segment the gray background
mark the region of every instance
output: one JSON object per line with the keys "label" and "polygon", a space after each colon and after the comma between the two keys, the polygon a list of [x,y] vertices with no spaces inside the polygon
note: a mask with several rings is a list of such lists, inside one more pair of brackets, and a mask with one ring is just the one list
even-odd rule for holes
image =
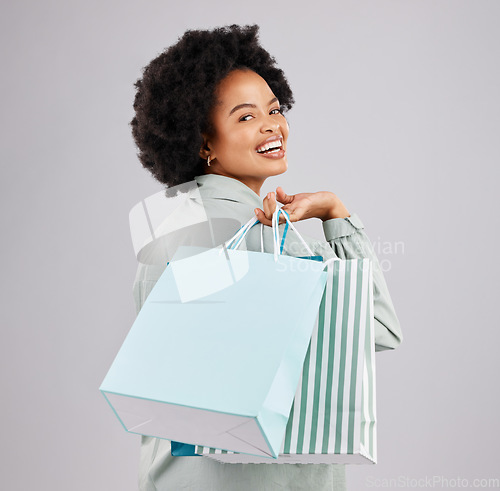
{"label": "gray background", "polygon": [[[139,437],[125,433],[97,389],[135,317],[131,289],[136,267],[128,226],[128,212],[138,201],[162,189],[138,163],[128,123],[132,117],[133,85],[142,67],[189,28],[207,28],[234,23],[261,25],[261,40],[287,74],[298,102],[290,114],[289,171],[265,183],[263,193],[281,184],[287,193],[324,190],[336,192],[351,213],[358,213],[379,253],[405,338],[398,350],[377,354],[379,437],[379,465],[347,468],[349,490],[375,488],[375,479],[442,477],[450,479],[498,477],[498,342],[498,202],[495,193],[499,175],[500,95],[499,1],[389,0],[314,2],[257,1],[244,3],[183,1],[179,7],[168,1],[46,1],[22,0],[1,6],[1,243],[3,260],[0,357],[1,369],[1,489],[12,490],[136,490]],[[302,223],[304,233],[321,233],[320,222]]]}

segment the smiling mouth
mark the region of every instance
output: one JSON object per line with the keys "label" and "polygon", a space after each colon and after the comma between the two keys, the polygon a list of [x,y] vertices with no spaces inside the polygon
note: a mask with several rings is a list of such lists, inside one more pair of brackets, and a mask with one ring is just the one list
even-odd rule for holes
{"label": "smiling mouth", "polygon": [[276,140],[265,144],[257,148],[257,153],[262,154],[268,154],[277,153],[284,149],[283,148],[282,141],[280,140]]}

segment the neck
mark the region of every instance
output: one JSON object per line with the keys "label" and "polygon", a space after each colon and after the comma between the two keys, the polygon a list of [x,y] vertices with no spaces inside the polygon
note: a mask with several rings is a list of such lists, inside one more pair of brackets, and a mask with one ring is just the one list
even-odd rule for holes
{"label": "neck", "polygon": [[224,172],[208,170],[205,174],[216,174],[235,179],[241,182],[251,189],[255,193],[260,197],[260,192],[261,188],[264,183],[266,178],[261,178],[246,176],[235,176]]}

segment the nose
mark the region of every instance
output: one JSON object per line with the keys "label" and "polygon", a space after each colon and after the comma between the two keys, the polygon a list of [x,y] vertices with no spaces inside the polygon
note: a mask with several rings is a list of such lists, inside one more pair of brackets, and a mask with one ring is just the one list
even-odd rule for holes
{"label": "nose", "polygon": [[270,132],[272,133],[281,131],[280,130],[280,125],[275,116],[271,115],[267,115],[263,120],[261,127],[261,132],[263,133]]}

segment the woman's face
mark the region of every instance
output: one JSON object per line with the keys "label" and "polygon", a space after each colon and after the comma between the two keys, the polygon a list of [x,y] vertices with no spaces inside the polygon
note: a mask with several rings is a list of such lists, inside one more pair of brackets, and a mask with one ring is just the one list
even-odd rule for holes
{"label": "woman's face", "polygon": [[252,70],[237,70],[231,72],[220,83],[216,91],[217,102],[211,114],[211,119],[215,134],[205,137],[205,142],[199,155],[206,159],[209,155],[211,159],[210,167],[206,166],[206,173],[212,173],[234,178],[243,182],[258,194],[263,183],[267,177],[281,174],[287,170],[286,146],[289,130],[288,123],[280,111],[279,102],[264,79]]}

